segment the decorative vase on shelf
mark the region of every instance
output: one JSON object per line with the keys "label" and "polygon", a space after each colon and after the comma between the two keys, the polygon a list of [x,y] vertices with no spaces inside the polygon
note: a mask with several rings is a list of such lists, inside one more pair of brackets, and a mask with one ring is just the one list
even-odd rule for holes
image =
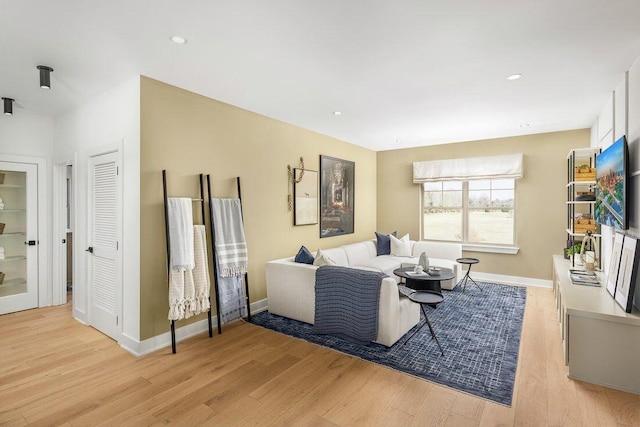
{"label": "decorative vase on shelf", "polygon": [[423,267],[423,269],[425,272],[429,270],[429,259],[426,253],[427,252],[422,252],[419,258],[418,264]]}

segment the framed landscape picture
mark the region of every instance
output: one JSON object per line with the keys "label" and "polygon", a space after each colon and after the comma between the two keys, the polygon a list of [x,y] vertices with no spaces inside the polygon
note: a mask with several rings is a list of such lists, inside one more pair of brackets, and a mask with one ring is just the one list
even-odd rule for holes
{"label": "framed landscape picture", "polygon": [[612,251],[611,258],[609,273],[607,277],[607,291],[615,298],[616,287],[619,275],[619,271],[623,244],[624,239],[624,235],[620,233],[615,233],[615,238]]}
{"label": "framed landscape picture", "polygon": [[306,225],[318,223],[318,172],[306,169],[294,169],[294,225]]}
{"label": "framed landscape picture", "polygon": [[355,179],[355,162],[320,155],[320,238],[354,233]]}
{"label": "framed landscape picture", "polygon": [[618,303],[626,312],[630,313],[632,309],[635,290],[635,283],[637,278],[638,268],[638,262],[640,258],[640,251],[637,250],[637,239],[628,235],[624,237],[617,284],[615,294],[615,299]]}

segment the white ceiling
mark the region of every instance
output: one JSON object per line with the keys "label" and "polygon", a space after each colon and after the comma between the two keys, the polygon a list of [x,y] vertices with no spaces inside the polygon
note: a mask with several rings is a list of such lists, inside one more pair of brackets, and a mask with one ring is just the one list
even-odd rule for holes
{"label": "white ceiling", "polygon": [[[640,0],[625,0],[195,0],[0,0],[0,96],[16,98],[15,114],[28,112],[54,117],[138,74],[145,75],[254,112],[377,150],[590,127],[611,93],[640,52]],[[38,89],[38,64],[53,66],[51,91]],[[168,38],[176,33],[189,39],[187,45],[175,45]],[[521,80],[509,81],[505,78],[512,73],[524,74]]]}

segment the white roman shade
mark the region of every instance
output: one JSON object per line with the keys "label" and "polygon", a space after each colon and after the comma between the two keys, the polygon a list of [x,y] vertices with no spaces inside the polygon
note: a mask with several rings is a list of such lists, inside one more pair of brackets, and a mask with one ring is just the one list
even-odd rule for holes
{"label": "white roman shade", "polygon": [[438,181],[461,181],[481,179],[513,179],[522,178],[523,174],[523,153],[507,155],[439,160],[416,162],[413,163],[413,183],[420,183]]}

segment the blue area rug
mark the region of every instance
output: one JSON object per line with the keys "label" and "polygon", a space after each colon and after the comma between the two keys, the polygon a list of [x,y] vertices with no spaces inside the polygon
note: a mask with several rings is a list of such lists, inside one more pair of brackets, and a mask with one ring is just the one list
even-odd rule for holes
{"label": "blue area rug", "polygon": [[478,282],[482,289],[468,287],[464,294],[458,285],[453,291],[443,291],[444,301],[435,309],[427,307],[427,314],[444,351],[444,357],[432,337],[426,325],[404,346],[405,341],[420,323],[390,348],[375,343],[359,344],[329,335],[315,335],[312,331],[312,325],[264,312],[252,316],[252,323],[295,337],[330,348],[462,391],[506,405],[511,405],[518,357],[521,332],[526,299],[526,288]]}

